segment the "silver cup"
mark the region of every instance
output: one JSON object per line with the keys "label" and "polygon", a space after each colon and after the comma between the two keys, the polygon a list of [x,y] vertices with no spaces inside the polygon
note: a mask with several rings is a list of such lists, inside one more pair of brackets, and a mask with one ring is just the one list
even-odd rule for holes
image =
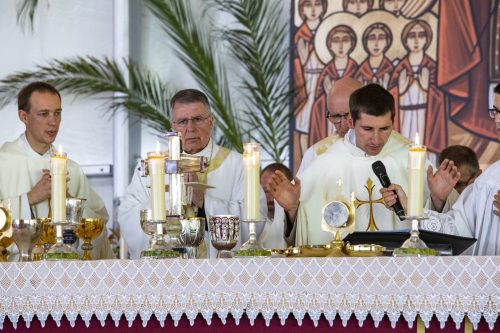
{"label": "silver cup", "polygon": [[66,221],[75,224],[80,224],[83,214],[84,206],[86,199],[74,198],[67,198],[66,201]]}
{"label": "silver cup", "polygon": [[239,217],[236,215],[213,215],[209,217],[209,221],[208,225],[210,233],[211,243],[218,251],[217,258],[225,257],[231,257],[230,250],[234,248],[238,242],[239,234]]}
{"label": "silver cup", "polygon": [[20,254],[19,261],[22,262],[31,261],[33,249],[36,243],[39,239],[41,235],[43,226],[40,219],[13,219],[12,222],[12,235],[13,239],[17,246]]}
{"label": "silver cup", "polygon": [[192,259],[196,258],[198,253],[197,248],[201,243],[204,239],[205,229],[205,219],[201,217],[191,217],[193,218],[179,219],[182,228],[180,233],[178,239],[179,244],[183,247],[185,251],[182,251],[183,257],[186,258]]}

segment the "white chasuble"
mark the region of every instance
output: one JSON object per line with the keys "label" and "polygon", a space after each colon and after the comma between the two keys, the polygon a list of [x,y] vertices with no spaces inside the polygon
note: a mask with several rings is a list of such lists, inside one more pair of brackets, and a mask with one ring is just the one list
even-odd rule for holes
{"label": "white chasuble", "polygon": [[[332,239],[332,234],[321,229],[322,210],[324,205],[336,198],[336,183],[340,178],[343,182],[343,197],[349,200],[353,191],[356,200],[355,221],[355,231],[394,230],[410,228],[409,222],[399,220],[395,213],[384,206],[380,192],[381,184],[372,170],[372,164],[379,159],[385,166],[391,182],[401,185],[404,190],[408,193],[408,148],[410,141],[396,132],[392,132],[388,141],[380,153],[376,156],[369,156],[355,145],[354,131],[350,130],[343,139],[336,142],[323,154],[316,159],[303,174],[301,178],[302,185],[299,209],[297,213],[296,237],[295,241],[296,245],[311,244],[328,244]],[[424,203],[429,197],[427,182],[425,178]]]}
{"label": "white chasuble", "polygon": [[[19,218],[28,219],[33,217],[40,218],[48,217],[49,211],[49,199],[30,207],[26,194],[41,180],[43,168],[50,170],[50,157],[53,147],[42,156],[33,150],[27,141],[24,133],[16,141],[5,143],[0,149],[0,199],[5,203],[10,201],[13,218]],[[67,166],[69,181],[67,185],[69,196],[86,199],[83,215],[85,217],[102,217],[106,223],[109,216],[103,201],[92,189],[80,166],[69,158]],[[106,227],[99,237],[93,241],[95,245],[91,256],[95,259],[114,258],[107,237]]]}
{"label": "white chasuble", "polygon": [[[241,219],[243,215],[243,204],[244,192],[242,155],[234,151],[230,151],[213,143],[212,138],[207,146],[201,151],[192,156],[204,156],[209,163],[206,174],[199,175],[199,180],[215,188],[206,189],[204,203],[204,208],[207,219],[212,215],[223,215],[227,214],[238,215]],[[140,226],[140,209],[150,209],[150,204],[149,177],[141,177],[138,163],[135,169],[132,180],[127,189],[127,193],[118,210],[118,221],[120,225],[121,234],[127,244],[131,258],[134,259],[140,256],[141,251],[148,248],[148,238]],[[264,192],[261,188],[260,199],[260,212],[261,220],[266,220],[267,212],[267,205]],[[240,223],[240,238],[235,249],[248,239],[248,224]],[[211,246],[209,238],[209,232],[205,232],[205,244],[209,251],[208,255],[211,259],[216,256],[216,249]],[[264,222],[256,225],[257,237],[264,226]],[[169,198],[166,194],[167,208]],[[166,176],[166,184],[168,184],[168,177]]]}

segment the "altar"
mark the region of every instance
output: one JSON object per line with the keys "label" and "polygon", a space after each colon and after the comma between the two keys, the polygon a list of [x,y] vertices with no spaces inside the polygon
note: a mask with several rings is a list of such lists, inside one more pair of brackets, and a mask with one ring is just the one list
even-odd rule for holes
{"label": "altar", "polygon": [[459,257],[400,258],[385,257],[367,258],[279,258],[207,259],[123,260],[52,262],[0,263],[1,300],[0,309],[0,330],[21,332],[43,330],[48,331],[103,331],[107,332],[173,330],[188,332],[212,331],[223,332],[271,331],[276,332],[297,331],[301,329],[320,331],[330,330],[363,332],[375,329],[379,332],[436,332],[442,330],[456,332],[499,330],[497,320],[500,307],[500,257]]}

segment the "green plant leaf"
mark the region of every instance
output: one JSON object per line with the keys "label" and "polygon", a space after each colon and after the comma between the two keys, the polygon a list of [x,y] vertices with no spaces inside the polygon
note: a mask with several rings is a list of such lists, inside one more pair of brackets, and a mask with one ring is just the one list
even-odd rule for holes
{"label": "green plant leaf", "polygon": [[[177,54],[180,60],[186,65],[208,97],[217,123],[217,129],[222,133],[222,137],[235,149],[242,153],[242,133],[237,115],[234,110],[224,64],[215,51],[216,44],[211,35],[211,26],[207,20],[208,15],[198,16],[194,14],[189,1],[181,0],[147,0],[146,4],[156,18],[163,29],[175,45]],[[208,9],[199,11],[206,14]]]}
{"label": "green plant leaf", "polygon": [[17,94],[28,82],[39,81],[44,81],[52,84],[61,91],[85,97],[97,95],[103,93],[118,93],[111,97],[105,96],[96,97],[102,99],[106,107],[113,112],[121,108],[125,108],[143,120],[151,127],[160,131],[166,131],[170,129],[168,101],[172,95],[171,89],[156,76],[132,63],[123,60],[123,71],[117,62],[108,58],[99,59],[91,56],[73,58],[66,60],[52,60],[45,66],[38,65],[34,71],[26,71],[18,72],[8,76],[0,81],[0,108],[15,100]]}
{"label": "green plant leaf", "polygon": [[231,15],[235,20],[231,25],[222,28],[220,32],[222,39],[227,41],[231,54],[248,73],[248,77],[243,77],[240,92],[245,98],[245,121],[250,129],[249,133],[252,139],[258,142],[262,142],[262,147],[276,162],[281,162],[288,147],[290,113],[289,108],[289,92],[288,74],[285,68],[288,58],[288,50],[284,43],[276,43],[287,38],[287,24],[282,17],[283,6],[281,1],[255,0],[213,0],[216,8]]}

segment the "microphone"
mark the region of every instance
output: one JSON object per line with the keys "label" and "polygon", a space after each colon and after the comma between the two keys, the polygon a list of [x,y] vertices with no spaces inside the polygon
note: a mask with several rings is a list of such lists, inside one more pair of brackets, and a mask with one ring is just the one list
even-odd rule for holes
{"label": "microphone", "polygon": [[[378,178],[382,186],[386,188],[390,186],[391,182],[387,174],[386,169],[383,163],[380,160],[373,163],[372,166],[373,171]],[[399,200],[399,198],[397,198],[395,203],[392,207],[399,218],[400,220],[404,220],[404,216],[405,214],[401,204]]]}

